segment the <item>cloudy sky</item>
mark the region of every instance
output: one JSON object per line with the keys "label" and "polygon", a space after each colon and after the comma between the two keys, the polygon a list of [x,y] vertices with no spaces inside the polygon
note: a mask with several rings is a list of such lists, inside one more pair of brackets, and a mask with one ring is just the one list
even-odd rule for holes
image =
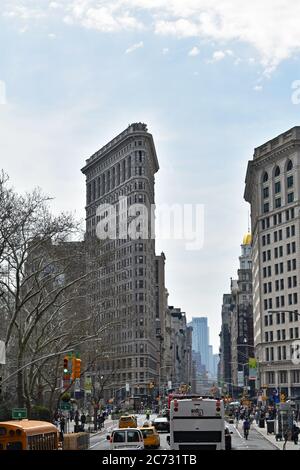
{"label": "cloudy sky", "polygon": [[0,134],[1,166],[10,176],[15,188],[21,191],[29,190],[38,185],[54,197],[53,210],[72,210],[80,217],[84,217],[85,185],[80,170],[86,158],[132,122],[146,122],[155,139],[160,166],[156,182],[156,199],[158,203],[196,203],[205,205],[204,248],[196,252],[187,251],[183,242],[157,241],[157,252],[164,251],[167,258],[167,282],[171,305],[180,306],[189,316],[208,315],[212,342],[217,353],[222,295],[229,290],[230,277],[235,277],[243,234],[247,231],[248,207],[243,201],[244,180],[248,160],[252,158],[254,148],[280,133],[300,123],[300,105],[294,95],[300,75],[300,3],[290,0],[254,0],[250,1],[230,0],[1,0],[0,23]]}

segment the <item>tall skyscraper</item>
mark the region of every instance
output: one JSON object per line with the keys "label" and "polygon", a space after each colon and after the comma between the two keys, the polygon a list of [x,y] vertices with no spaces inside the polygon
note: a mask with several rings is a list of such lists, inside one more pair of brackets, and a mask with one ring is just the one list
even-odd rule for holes
{"label": "tall skyscraper", "polygon": [[207,372],[209,368],[209,334],[207,317],[193,317],[191,324],[193,329],[192,338],[192,344],[193,350],[200,353],[201,357],[202,364],[205,365]]}
{"label": "tall skyscraper", "polygon": [[[135,240],[127,233],[129,225],[137,221],[142,209],[134,205],[139,204],[148,209],[149,215],[154,201],[154,176],[159,168],[153,137],[148,131],[146,124],[134,123],[90,157],[82,171],[86,177],[86,239],[96,237],[97,225],[106,214],[98,215],[99,205],[110,204],[116,212],[116,239],[101,240],[99,244],[103,257],[103,266],[100,274],[94,281],[94,291],[90,307],[99,311],[99,321],[108,327],[105,348],[106,356],[103,360],[103,377],[107,382],[105,398],[123,399],[128,393],[132,395],[146,395],[157,380],[157,370],[158,348],[155,327],[156,308],[155,285],[155,241],[150,236],[151,232],[150,217],[148,221],[148,239],[138,234]],[[145,228],[136,223],[136,233]],[[126,211],[126,204],[130,210],[134,207],[140,210]]]}
{"label": "tall skyscraper", "polygon": [[255,149],[253,161],[249,161],[246,179],[245,198],[251,205],[251,216],[253,243],[253,293],[254,315],[254,340],[259,361],[260,385],[268,387],[270,395],[275,387],[290,396],[300,395],[300,365],[292,361],[293,349],[293,341],[299,337],[300,327],[300,317],[294,312],[300,308],[299,276],[300,256],[299,244],[300,224],[299,214],[300,204],[300,127],[295,127]]}

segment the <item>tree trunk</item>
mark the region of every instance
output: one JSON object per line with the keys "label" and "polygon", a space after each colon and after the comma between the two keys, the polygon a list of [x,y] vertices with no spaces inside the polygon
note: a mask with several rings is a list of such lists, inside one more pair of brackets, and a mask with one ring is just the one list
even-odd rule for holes
{"label": "tree trunk", "polygon": [[[24,392],[23,374],[23,370],[22,370],[18,372],[17,377],[17,397],[18,407],[23,409],[25,401]],[[18,363],[18,368],[22,367],[21,366],[21,362]]]}

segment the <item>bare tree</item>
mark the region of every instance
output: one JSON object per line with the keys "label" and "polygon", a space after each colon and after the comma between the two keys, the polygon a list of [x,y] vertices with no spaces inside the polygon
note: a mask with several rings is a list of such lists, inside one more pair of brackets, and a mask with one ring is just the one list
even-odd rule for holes
{"label": "bare tree", "polygon": [[[93,283],[103,264],[99,240],[74,242],[72,238],[81,236],[80,225],[70,214],[51,215],[48,203],[50,199],[37,190],[23,196],[8,187],[8,180],[3,174],[0,181],[0,219],[1,223],[0,231],[0,308],[2,331],[7,349],[10,371],[17,370],[17,379],[16,390],[18,406],[26,405],[30,409],[32,401],[36,403],[42,403],[45,390],[49,395],[52,403],[60,386],[58,382],[63,373],[59,364],[61,351],[77,348],[87,342],[103,340],[112,325],[102,323],[96,308],[92,308],[89,298]],[[46,358],[49,352],[58,354],[53,357]],[[40,363],[36,360],[46,356]]]}

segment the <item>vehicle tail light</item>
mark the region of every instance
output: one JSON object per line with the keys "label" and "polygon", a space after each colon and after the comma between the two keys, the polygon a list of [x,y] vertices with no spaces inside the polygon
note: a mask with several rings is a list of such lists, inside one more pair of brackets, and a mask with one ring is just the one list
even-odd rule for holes
{"label": "vehicle tail light", "polygon": [[176,400],[174,400],[174,411],[177,412],[178,410],[178,401]]}

